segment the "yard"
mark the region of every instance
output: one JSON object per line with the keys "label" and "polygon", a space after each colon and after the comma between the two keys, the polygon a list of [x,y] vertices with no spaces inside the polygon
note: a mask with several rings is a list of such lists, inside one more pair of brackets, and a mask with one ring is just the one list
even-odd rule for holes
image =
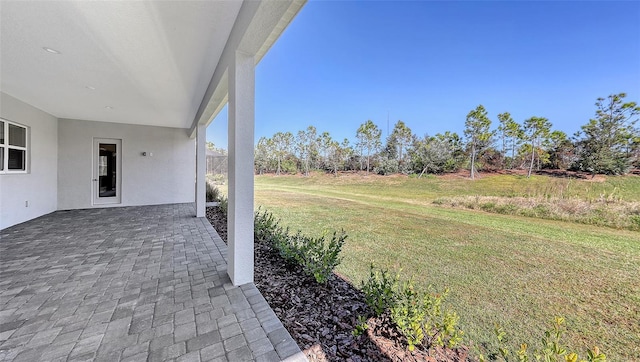
{"label": "yard", "polygon": [[451,288],[449,300],[460,316],[467,344],[485,346],[495,344],[494,325],[499,322],[509,334],[511,345],[518,346],[524,341],[535,347],[545,329],[557,314],[567,318],[568,331],[566,341],[570,346],[584,354],[585,349],[597,344],[613,362],[640,359],[640,262],[640,232],[561,221],[489,213],[481,211],[445,207],[432,202],[438,198],[460,196],[483,196],[549,198],[559,196],[595,202],[603,198],[631,202],[640,201],[640,177],[635,176],[581,180],[541,176],[529,179],[516,175],[491,175],[474,181],[458,176],[415,178],[400,176],[383,177],[347,174],[336,177],[316,173],[310,177],[294,176],[257,176],[255,182],[256,206],[262,205],[281,218],[284,224],[310,235],[319,234],[327,230],[344,229],[349,235],[342,253],[344,259],[337,271],[357,285],[367,274],[370,263],[413,277],[418,285],[425,287],[431,283],[438,289]]}

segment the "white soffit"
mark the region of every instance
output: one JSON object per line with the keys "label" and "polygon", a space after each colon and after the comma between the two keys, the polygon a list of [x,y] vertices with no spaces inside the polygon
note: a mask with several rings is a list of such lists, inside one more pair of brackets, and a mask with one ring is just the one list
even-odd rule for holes
{"label": "white soffit", "polygon": [[[35,2],[2,0],[0,4],[0,90],[59,118],[189,128],[192,124],[223,51],[242,5],[242,1],[121,1],[117,2],[67,1]],[[58,50],[60,54],[48,53],[43,47]]]}

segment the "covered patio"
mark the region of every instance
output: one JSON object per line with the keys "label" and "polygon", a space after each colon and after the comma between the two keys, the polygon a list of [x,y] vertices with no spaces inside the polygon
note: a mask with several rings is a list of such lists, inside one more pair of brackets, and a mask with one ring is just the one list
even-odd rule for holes
{"label": "covered patio", "polygon": [[253,282],[253,169],[255,102],[255,68],[304,5],[305,0],[259,1],[151,1],[88,2],[71,0],[45,2],[1,1],[0,9],[0,230],[60,210],[65,210],[187,203],[195,203],[192,216],[205,217],[206,128],[226,105],[228,112],[228,159],[229,239],[228,274],[234,286]]}
{"label": "covered patio", "polygon": [[233,286],[227,272],[227,247],[206,219],[193,217],[195,212],[193,203],[59,211],[0,231],[0,360],[29,361],[45,360],[50,361],[246,361],[307,360],[253,283]]}
{"label": "covered patio", "polygon": [[[0,361],[84,361],[159,361],[260,360],[305,359],[254,285],[253,204],[253,154],[255,111],[255,68],[305,4],[305,0],[259,1],[150,1],[87,2],[88,1],[1,1],[0,11]],[[228,112],[228,249],[205,217],[206,128],[226,105]]]}

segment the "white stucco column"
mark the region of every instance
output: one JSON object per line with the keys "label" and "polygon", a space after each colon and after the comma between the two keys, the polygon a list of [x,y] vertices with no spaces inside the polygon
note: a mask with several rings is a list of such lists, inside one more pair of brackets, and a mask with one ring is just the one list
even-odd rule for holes
{"label": "white stucco column", "polygon": [[228,70],[228,118],[228,146],[229,150],[228,165],[228,176],[229,180],[228,189],[228,245],[229,249],[228,260],[228,273],[234,286],[253,282],[254,266],[254,155],[255,62],[253,56],[236,51],[235,58],[231,63]]}
{"label": "white stucco column", "polygon": [[196,217],[206,217],[206,125],[198,125],[196,131],[196,178],[195,193],[196,213]]}

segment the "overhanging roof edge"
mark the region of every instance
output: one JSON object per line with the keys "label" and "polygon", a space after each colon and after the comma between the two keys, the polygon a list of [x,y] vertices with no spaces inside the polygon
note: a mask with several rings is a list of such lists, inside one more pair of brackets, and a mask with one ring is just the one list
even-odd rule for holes
{"label": "overhanging roof edge", "polygon": [[[277,1],[265,1],[261,2],[251,1],[244,1],[219,61],[189,130],[189,136],[194,137],[197,126],[203,124],[207,127],[222,109],[228,100],[228,94],[227,71],[230,63],[234,58],[234,52],[239,49],[255,56],[256,65],[260,61],[308,0],[291,0],[287,2]],[[260,25],[273,23],[270,29],[261,28]],[[259,39],[258,43],[254,42],[257,37]],[[278,20],[274,23],[273,16]]]}

